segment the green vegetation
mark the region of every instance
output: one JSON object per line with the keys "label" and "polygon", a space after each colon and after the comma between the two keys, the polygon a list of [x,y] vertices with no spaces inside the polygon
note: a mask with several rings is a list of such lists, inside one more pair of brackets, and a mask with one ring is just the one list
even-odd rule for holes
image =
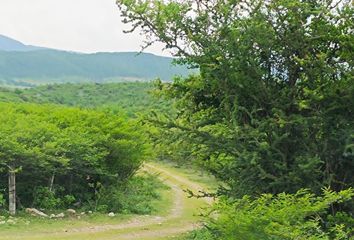
{"label": "green vegetation", "polygon": [[[117,149],[109,150],[120,157],[108,155],[110,167],[115,162],[119,163],[118,169],[123,166],[129,169],[122,169],[121,176],[124,171],[128,175],[118,178],[117,173],[110,173],[105,177],[100,176],[94,177],[92,170],[82,171],[82,163],[77,163],[77,170],[64,161],[71,161],[81,156],[69,156],[73,159],[65,158],[62,166],[55,166],[55,180],[52,187],[50,182],[52,177],[50,164],[44,163],[32,164],[30,158],[18,164],[17,185],[18,190],[17,197],[20,201],[20,208],[29,206],[41,209],[52,210],[78,207],[83,210],[92,210],[102,212],[114,211],[116,213],[131,214],[149,214],[158,210],[154,205],[160,206],[156,201],[160,199],[159,190],[164,187],[155,177],[147,175],[132,177],[148,153],[148,148],[144,139],[142,129],[136,121],[130,120],[127,116],[136,117],[148,111],[171,112],[170,102],[156,98],[151,93],[154,89],[154,84],[145,82],[126,82],[122,83],[98,84],[70,84],[39,86],[35,88],[21,89],[0,89],[0,99],[8,109],[1,109],[4,116],[9,109],[25,108],[42,109],[34,114],[40,114],[42,119],[36,120],[49,124],[48,119],[52,120],[52,108],[57,109],[56,115],[69,119],[73,125],[71,132],[89,131],[93,123],[84,130],[79,128],[85,119],[85,113],[102,114],[104,121],[126,123],[116,127],[117,134],[123,139],[129,136],[134,137],[134,142],[121,142]],[[53,142],[54,147],[69,152],[77,147],[73,141],[80,142],[80,138],[75,140],[63,135],[63,141],[67,141],[66,146],[58,146]],[[85,157],[95,162],[96,167],[102,167],[99,157],[86,151]],[[81,182],[72,186],[68,186],[78,179],[85,179],[87,173],[90,178],[89,182]],[[6,188],[7,181],[5,174],[1,179],[1,188],[7,193]],[[57,132],[50,133],[56,142],[62,137],[57,135],[62,130],[58,128]],[[54,160],[63,158],[56,150],[52,149]],[[86,148],[90,148],[95,144],[90,142],[80,147],[84,152]],[[82,110],[64,107],[65,106],[76,106],[90,110]],[[98,140],[95,136],[84,135],[82,138],[86,140],[93,137]],[[113,134],[113,129],[106,129],[105,134]],[[19,116],[9,115],[7,120],[14,119]],[[65,105],[60,107],[42,104],[50,104]],[[102,124],[103,120],[97,119],[98,125]],[[36,124],[28,122],[28,128]],[[33,174],[42,176],[38,180]],[[134,157],[139,161],[134,165]],[[39,145],[53,144],[45,142]],[[4,174],[6,168],[2,168]],[[28,135],[29,139],[34,136]],[[7,139],[2,139],[7,143]],[[38,151],[39,146],[35,146]],[[33,157],[37,157],[34,152]],[[30,162],[30,166],[25,165]]]}
{"label": "green vegetation", "polygon": [[142,82],[125,82],[121,83],[97,84],[60,84],[40,86],[34,88],[22,89],[0,89],[0,101],[7,102],[20,102],[47,103],[81,107],[85,108],[108,109],[115,112],[125,112],[130,116],[136,116],[140,114],[153,111],[166,112],[170,112],[171,108],[171,102],[166,100],[160,99],[153,95],[154,87],[154,83]]}
{"label": "green vegetation", "polygon": [[[143,170],[138,172],[137,176],[145,176],[146,172],[153,175],[158,174],[160,178],[164,179],[167,185],[175,189],[166,189],[166,187],[158,190],[161,198],[154,201],[153,205],[157,210],[152,213],[152,216],[136,216],[121,214],[111,217],[97,213],[82,215],[80,219],[73,217],[68,217],[61,219],[53,219],[49,220],[36,217],[31,217],[21,213],[14,218],[18,224],[10,224],[0,225],[0,229],[1,233],[0,240],[16,239],[35,240],[52,238],[55,239],[76,239],[80,240],[89,239],[100,239],[104,240],[123,239],[144,239],[148,240],[167,239],[171,236],[186,231],[182,230],[187,226],[189,229],[199,218],[199,208],[207,205],[203,199],[188,198],[181,189],[190,188],[199,183],[189,181],[184,177],[195,178],[192,172],[183,174],[179,174],[179,169],[174,169],[170,166],[166,168],[164,164],[158,163],[148,163]],[[178,210],[175,200],[181,198],[178,202]],[[157,224],[156,220],[161,221],[162,224]],[[172,168],[173,173],[169,173]],[[174,186],[178,186],[177,190]]]}
{"label": "green vegetation", "polygon": [[131,179],[126,184],[115,186],[111,186],[106,189],[103,189],[101,193],[100,207],[107,211],[107,210],[119,213],[140,214],[148,214],[160,211],[154,207],[151,203],[155,200],[160,200],[161,198],[160,192],[156,190],[164,189],[169,188],[157,179],[155,175],[147,175],[145,176],[136,176]]}
{"label": "green vegetation", "polygon": [[107,53],[85,54],[51,50],[41,50],[37,51],[15,52],[0,51],[0,83],[9,85],[20,86],[35,86],[41,84],[74,82],[96,82],[100,83],[107,82],[113,82],[125,80],[144,80],[142,81],[152,80],[158,77],[166,81],[170,81],[176,75],[182,75],[186,76],[189,72],[185,67],[172,65],[173,59],[165,57],[156,56],[152,54],[142,53]]}
{"label": "green vegetation", "polygon": [[[0,121],[0,207],[9,207],[9,213],[14,214],[17,206],[32,206],[56,211],[73,206],[86,210],[146,215],[163,209],[164,215],[117,226],[104,226],[109,230],[93,234],[76,232],[70,236],[63,233],[55,234],[57,239],[67,239],[74,236],[78,239],[130,239],[134,238],[155,239],[192,231],[181,239],[238,239],[302,239],[345,240],[354,238],[354,68],[352,52],[354,47],[353,24],[354,9],[351,1],[293,0],[264,1],[232,0],[199,1],[159,0],[117,0],[124,21],[147,35],[148,45],[161,41],[178,59],[178,63],[200,70],[187,77],[179,76],[172,83],[158,80],[154,83],[67,84],[42,86],[30,89],[1,90]],[[106,62],[117,63],[122,60],[115,54],[82,55],[43,50],[4,55],[19,67],[2,69],[0,52],[0,70],[4,79],[21,80],[33,77],[45,82],[57,77],[53,72],[64,78],[87,78],[100,83],[116,77],[119,68]],[[156,179],[156,175],[138,174],[143,161],[148,158],[173,162],[169,166],[146,162],[143,168],[150,172],[158,171],[170,187],[169,191]],[[150,73],[148,55],[142,55],[144,61],[135,63],[142,70],[138,72],[124,63],[129,77],[139,78]],[[193,225],[200,217],[194,215],[200,206],[208,206],[204,213],[205,226],[198,229]],[[25,232],[21,232],[22,239],[45,239],[49,234],[40,230],[29,238]],[[60,63],[42,62],[43,56],[47,59],[57,58]],[[169,202],[170,212],[166,207],[159,199]],[[15,230],[6,228],[5,237]],[[168,66],[155,61],[162,70]],[[33,66],[29,67],[27,57],[33,60]],[[189,199],[185,197],[186,192],[195,196]],[[131,234],[140,227],[145,230]],[[56,224],[50,233],[59,228]],[[162,98],[154,98],[149,92]],[[40,63],[41,71],[36,70]]]}
{"label": "green vegetation", "polygon": [[275,197],[270,194],[264,195],[253,201],[246,197],[230,204],[230,202],[221,201],[217,208],[221,212],[218,220],[210,224],[213,234],[213,239],[280,239],[348,239],[353,230],[353,222],[348,215],[338,214],[327,218],[326,214],[331,205],[351,200],[354,195],[353,190],[346,190],[336,193],[329,191],[325,191],[323,196],[318,197],[303,190],[301,190],[294,194],[280,194]]}
{"label": "green vegetation", "polygon": [[[339,193],[328,194],[339,197],[345,190],[354,187],[354,123],[354,69],[352,51],[354,46],[353,25],[354,8],[350,1],[303,1],[299,0],[261,1],[206,1],[161,1],[117,0],[123,17],[135,27],[131,30],[139,29],[151,39],[160,41],[179,58],[181,62],[200,69],[200,73],[184,78],[176,78],[173,83],[161,83],[159,87],[166,98],[176,100],[177,119],[161,115],[149,117],[150,125],[159,127],[155,131],[155,143],[161,151],[161,155],[175,160],[193,162],[205,168],[226,184],[215,194],[229,200],[216,211],[222,219],[216,221],[215,232],[211,222],[207,225],[202,238],[209,235],[214,239],[256,239],[256,235],[252,236],[252,227],[259,227],[262,233],[257,239],[299,239],[295,236],[310,236],[314,239],[347,239],[353,236],[350,227],[353,217],[353,200],[346,203],[340,201],[312,212],[315,216],[320,210],[323,223],[308,222],[310,215],[301,215],[301,189],[308,189],[319,197],[324,187]],[[259,224],[253,215],[262,216],[256,212],[247,210],[262,206],[262,193],[278,196],[267,200],[276,206],[277,201],[300,201],[296,206],[300,215],[294,227],[286,229],[286,221],[293,221],[290,215],[283,223],[281,218],[265,215],[265,219],[269,224]],[[342,218],[345,214],[349,214],[340,235],[334,235],[328,226]],[[251,205],[238,215],[239,199],[251,199],[244,204]],[[303,207],[310,206],[316,200],[305,194],[308,201]],[[277,232],[281,227],[282,235],[274,235],[270,228]],[[322,200],[318,199],[319,204],[326,202],[327,194]],[[245,225],[232,225],[244,221]],[[351,200],[353,195],[349,194],[347,199]]]}
{"label": "green vegetation", "polygon": [[348,214],[342,213],[338,213],[333,216],[327,216],[328,209],[335,204],[351,201],[354,195],[354,190],[344,190],[337,193],[327,190],[324,191],[323,196],[316,196],[305,190],[301,190],[294,194],[287,194],[283,193],[276,196],[269,194],[264,194],[255,200],[251,200],[248,196],[232,201],[224,198],[216,205],[214,210],[219,214],[216,219],[208,219],[208,230],[198,231],[193,232],[186,236],[185,239],[211,240],[214,239],[243,239],[247,240],[270,239],[274,240],[297,239],[306,240],[311,239],[315,240],[320,239],[349,239],[354,229],[354,220]]}
{"label": "green vegetation", "polygon": [[[132,121],[124,117],[104,112],[67,108],[51,105],[0,103],[0,157],[1,174],[0,183],[0,189],[9,189],[9,202],[10,214],[15,214],[17,201],[24,206],[31,206],[48,209],[70,207],[75,202],[85,205],[89,205],[96,210],[99,206],[99,198],[103,188],[112,185],[117,187],[127,181],[139,168],[147,153],[148,147],[145,143],[141,128]],[[7,181],[5,172],[9,172],[9,188],[7,188]],[[17,195],[12,190],[17,184]],[[16,174],[18,178],[15,184]]]}

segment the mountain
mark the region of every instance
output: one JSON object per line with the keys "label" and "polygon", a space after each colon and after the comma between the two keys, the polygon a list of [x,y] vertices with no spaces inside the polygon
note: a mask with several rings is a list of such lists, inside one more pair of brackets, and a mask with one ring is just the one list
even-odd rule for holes
{"label": "mountain", "polygon": [[168,57],[162,57],[147,53],[143,53],[139,54],[135,52],[101,53],[87,54],[55,50],[25,45],[15,40],[1,36],[0,41],[0,84],[6,85],[25,86],[33,86],[43,84],[71,82],[105,82],[134,81],[142,81],[160,78],[166,81],[170,81],[176,75],[187,75],[191,72],[185,67],[172,65],[173,59]]}
{"label": "mountain", "polygon": [[42,49],[44,48],[32,46],[30,45],[26,45],[18,41],[8,37],[0,34],[0,50],[5,51],[33,51]]}

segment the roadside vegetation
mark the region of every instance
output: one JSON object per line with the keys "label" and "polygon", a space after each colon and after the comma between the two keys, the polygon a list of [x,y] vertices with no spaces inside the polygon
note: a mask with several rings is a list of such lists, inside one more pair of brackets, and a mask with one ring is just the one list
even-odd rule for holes
{"label": "roadside vegetation", "polygon": [[354,9],[351,1],[302,1],[298,0],[262,1],[206,1],[159,1],[117,0],[124,20],[134,25],[132,31],[139,31],[147,36],[147,46],[159,41],[182,63],[200,70],[200,74],[176,78],[173,83],[161,83],[159,88],[166,99],[174,100],[176,104],[176,118],[162,115],[149,115],[147,122],[156,127],[154,142],[160,151],[161,158],[168,157],[183,164],[192,162],[211,173],[224,184],[214,193],[220,200],[211,212],[204,229],[191,235],[192,239],[353,239],[354,135],[354,106],[353,23]]}
{"label": "roadside vegetation", "polygon": [[[124,185],[134,183],[138,191],[149,186],[154,186],[149,178],[144,179],[150,184],[144,186],[142,179],[138,177],[132,178],[148,155],[149,147],[138,125],[124,116],[119,116],[104,112],[48,105],[0,103],[0,139],[1,168],[0,189],[11,189],[8,193],[10,198],[9,203],[10,214],[14,215],[16,211],[16,203],[22,206],[31,206],[42,209],[48,209],[68,208],[76,204],[79,207],[88,207],[92,210],[113,211],[135,211],[128,207],[124,207],[124,201],[132,202],[116,195],[121,191],[123,196],[129,199],[129,194],[124,195]],[[117,198],[121,198],[121,203],[117,205],[112,204]],[[141,197],[148,197],[145,195],[141,193]]]}
{"label": "roadside vegetation", "polygon": [[[17,211],[15,217],[9,214],[8,162],[2,162],[1,174],[0,223],[1,239],[13,239],[15,232],[18,239],[28,239],[29,235],[36,239],[46,239],[49,234],[59,232],[64,228],[68,231],[83,231],[76,238],[88,239],[88,232],[92,228],[105,232],[108,225],[119,228],[125,226],[130,221],[136,221],[136,226],[123,231],[119,230],[116,234],[127,234],[146,225],[153,233],[161,227],[153,227],[165,218],[163,225],[168,231],[163,236],[168,236],[170,232],[182,233],[188,225],[187,232],[197,222],[202,200],[187,198],[188,194],[182,191],[186,186],[184,182],[179,191],[181,201],[178,206],[174,208],[175,200],[174,191],[165,182],[166,177],[161,178],[159,172],[142,170],[141,165],[144,160],[153,159],[157,154],[151,150],[150,134],[155,128],[144,125],[144,114],[148,112],[173,112],[172,102],[156,98],[153,83],[134,83],[100,84],[69,84],[44,86],[28,89],[1,89],[0,94],[1,98],[2,126],[8,126],[7,131],[4,127],[1,131],[28,152],[21,161],[14,161],[17,192],[16,197]],[[194,182],[204,182],[204,188],[215,182],[206,174],[200,175],[200,170],[182,166],[176,169],[174,163],[166,163],[167,170],[177,175],[182,171],[182,177]],[[26,208],[34,208],[48,215],[47,217],[32,216],[26,212]],[[107,233],[96,233],[91,236],[112,236],[107,229]],[[28,132],[27,139],[22,138],[22,133]],[[172,208],[179,212],[169,215]],[[70,236],[62,236],[58,239],[70,239]],[[8,143],[9,139],[4,138],[2,144]],[[31,142],[33,149],[29,148],[27,142]],[[114,212],[113,218],[107,215]],[[66,100],[58,102],[58,98]]]}
{"label": "roadside vegetation", "polygon": [[[70,228],[55,235],[60,239],[116,239],[166,239],[211,240],[252,239],[287,240],[346,240],[354,238],[354,122],[353,5],[350,0],[333,1],[311,0],[248,1],[216,0],[185,1],[173,0],[117,0],[124,22],[133,24],[133,31],[139,30],[148,37],[147,46],[160,41],[176,58],[176,62],[196,70],[189,77],[176,77],[173,82],[96,84],[69,84],[41,86],[29,89],[0,90],[0,215],[14,215],[17,210],[33,207],[58,213],[67,208],[74,208],[80,211],[100,213],[141,214],[140,219],[126,223],[101,226],[91,229]],[[59,228],[57,224],[50,232],[39,231],[27,238],[28,232],[22,232],[23,239],[45,239]],[[160,175],[139,174],[145,160],[157,161],[144,165],[148,172],[159,172]],[[0,228],[7,229],[6,237],[13,233],[9,222]],[[160,211],[165,212],[154,218],[146,216]],[[119,215],[116,224],[125,218]]]}
{"label": "roadside vegetation", "polygon": [[[16,217],[10,218],[16,224],[8,224],[0,225],[0,240],[14,239],[39,240],[51,238],[56,239],[100,239],[104,240],[119,239],[168,239],[173,236],[198,228],[198,225],[200,209],[208,206],[208,203],[203,199],[189,198],[183,189],[204,189],[204,185],[199,185],[199,182],[206,182],[208,176],[200,177],[195,177],[190,169],[176,168],[171,164],[166,165],[161,163],[149,162],[136,174],[139,176],[151,175],[157,177],[164,183],[165,187],[157,189],[160,197],[154,200],[151,204],[156,210],[149,214],[138,215],[126,214],[118,214],[113,217],[108,217],[107,214],[102,214],[98,212],[87,212],[83,216],[80,211],[75,215],[70,215],[64,218],[54,218],[50,219],[46,218],[32,217],[27,214],[20,212]],[[208,182],[215,184],[213,179]],[[184,173],[180,174],[181,169]],[[145,202],[146,200],[140,199]]]}

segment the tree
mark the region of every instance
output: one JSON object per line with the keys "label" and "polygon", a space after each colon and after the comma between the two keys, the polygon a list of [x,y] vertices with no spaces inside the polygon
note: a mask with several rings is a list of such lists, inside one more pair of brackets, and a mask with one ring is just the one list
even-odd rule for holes
{"label": "tree", "polygon": [[9,200],[9,211],[11,215],[16,214],[16,173],[21,171],[22,167],[29,165],[40,165],[40,158],[35,158],[34,155],[38,153],[38,145],[31,144],[41,138],[35,133],[40,133],[43,129],[39,129],[38,123],[34,117],[27,116],[23,113],[16,112],[16,110],[8,107],[1,106],[0,129],[0,134],[1,138],[0,143],[0,152],[1,160],[0,164],[4,166],[8,169],[8,178]]}
{"label": "tree", "polygon": [[[9,211],[13,216],[16,212],[16,200],[23,199],[22,203],[31,204],[36,200],[35,192],[39,189],[45,196],[47,188],[53,197],[55,192],[54,184],[63,189],[62,196],[71,195],[75,198],[88,201],[95,197],[91,186],[115,184],[123,181],[127,181],[140,166],[146,154],[147,146],[139,128],[134,122],[109,113],[48,105],[0,103],[0,166],[5,167],[9,176],[8,186],[9,198]],[[21,179],[16,183],[16,173],[20,173]],[[0,181],[0,185],[5,184]]]}
{"label": "tree", "polygon": [[265,1],[233,0],[163,1],[117,0],[125,21],[134,27],[128,32],[140,29],[147,37],[146,46],[160,41],[183,63],[200,70],[200,74],[184,78],[178,78],[171,84],[161,84],[160,88],[166,92],[166,96],[177,100],[179,110],[177,120],[171,121],[155,117],[151,121],[163,128],[178,131],[191,146],[189,150],[194,157],[203,161],[210,171],[229,184],[228,195],[241,196],[245,194],[292,192],[304,187],[310,188],[318,193],[323,186],[329,186],[336,191],[352,186],[354,180],[352,147],[353,143],[354,96],[353,57],[351,53],[354,47],[353,26],[353,8],[350,1],[295,0]]}

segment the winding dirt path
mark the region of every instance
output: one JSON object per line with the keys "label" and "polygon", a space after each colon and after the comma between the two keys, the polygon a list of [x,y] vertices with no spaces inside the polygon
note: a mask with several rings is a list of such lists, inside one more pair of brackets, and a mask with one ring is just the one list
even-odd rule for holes
{"label": "winding dirt path", "polygon": [[[196,192],[204,190],[203,187],[196,183],[179,174],[169,170],[162,165],[154,163],[146,163],[143,169],[150,173],[156,173],[163,182],[171,188],[170,193],[173,194],[173,201],[172,206],[167,215],[163,216],[147,216],[135,217],[125,222],[117,224],[92,226],[77,228],[69,228],[54,232],[44,230],[41,234],[28,237],[25,239],[42,239],[60,240],[73,239],[77,240],[102,239],[108,240],[131,239],[147,240],[158,239],[166,239],[196,229],[200,227],[199,219],[195,214],[199,213],[199,208],[212,203],[213,199],[202,199],[188,198],[188,194],[184,190],[188,189]],[[24,239],[15,237],[10,239]]]}
{"label": "winding dirt path", "polygon": [[[173,191],[175,195],[173,207],[170,212],[170,214],[162,219],[158,224],[161,224],[166,221],[171,220],[182,217],[184,209],[183,199],[188,198],[187,193],[183,190],[188,189],[195,192],[204,191],[205,189],[200,185],[185,178],[181,176],[176,175],[163,168],[153,164],[145,164],[145,168],[148,172],[152,172],[159,173],[161,178],[166,184],[170,186]],[[197,222],[193,223],[187,223],[183,225],[177,226],[171,226],[168,228],[164,228],[156,230],[146,231],[140,231],[133,233],[129,233],[117,236],[117,239],[142,239],[156,237],[158,238],[176,235],[191,231],[196,229],[200,227],[200,223]],[[214,200],[211,198],[205,198],[203,199],[207,204],[212,204]],[[155,221],[155,223],[149,222],[156,225]]]}
{"label": "winding dirt path", "polygon": [[[107,225],[67,230],[65,234],[76,233],[95,233],[113,230],[126,230],[132,228],[132,232],[118,233],[115,235],[115,239],[142,239],[155,237],[159,238],[181,234],[199,228],[200,224],[196,222],[192,223],[188,222],[185,224],[174,226],[174,224],[169,224],[167,228],[163,226],[165,222],[176,220],[183,217],[183,213],[186,211],[184,201],[188,198],[187,193],[183,190],[188,189],[196,192],[204,190],[202,186],[183,177],[176,175],[156,164],[144,164],[143,170],[153,173],[157,173],[162,181],[171,188],[171,190],[174,195],[174,200],[173,205],[168,215],[163,217],[159,216],[141,217],[134,218],[128,222],[116,225]],[[207,198],[203,200],[210,204],[211,204],[213,200]]]}

